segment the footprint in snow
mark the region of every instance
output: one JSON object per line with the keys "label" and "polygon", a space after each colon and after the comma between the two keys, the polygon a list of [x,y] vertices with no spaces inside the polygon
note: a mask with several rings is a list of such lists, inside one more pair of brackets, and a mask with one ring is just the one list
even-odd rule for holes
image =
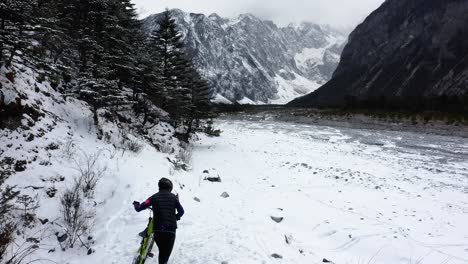
{"label": "footprint in snow", "polygon": [[328,237],[333,235],[337,233],[337,231],[335,230],[333,230],[322,234],[322,235],[319,236],[321,237]]}

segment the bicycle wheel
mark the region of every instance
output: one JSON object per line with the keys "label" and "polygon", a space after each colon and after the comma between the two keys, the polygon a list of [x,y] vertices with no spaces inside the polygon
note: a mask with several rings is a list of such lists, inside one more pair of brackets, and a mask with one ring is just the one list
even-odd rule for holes
{"label": "bicycle wheel", "polygon": [[155,241],[154,240],[154,234],[151,234],[148,239],[147,245],[144,251],[143,256],[143,262],[140,263],[143,264],[145,264],[144,263],[148,257],[148,256],[151,251]]}

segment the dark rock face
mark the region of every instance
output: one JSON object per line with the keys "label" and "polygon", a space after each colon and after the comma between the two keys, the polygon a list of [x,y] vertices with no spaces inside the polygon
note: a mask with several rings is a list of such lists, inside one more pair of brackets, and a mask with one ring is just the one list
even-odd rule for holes
{"label": "dark rock face", "polygon": [[293,101],[289,104],[296,106],[338,106],[346,104],[347,99],[351,97],[355,99],[384,98],[429,98],[443,96],[468,96],[468,1],[462,0],[387,0],[380,8],[375,11],[360,25],[351,33],[348,43],[343,51],[340,63],[329,82],[311,94]]}
{"label": "dark rock face", "polygon": [[[297,97],[302,96],[314,90],[330,79],[333,72],[337,66],[344,42],[346,38],[344,34],[329,28],[310,23],[303,23],[298,26],[279,27],[270,21],[263,21],[252,15],[248,14],[241,15],[235,19],[226,19],[214,14],[207,16],[200,14],[187,13],[174,9],[172,14],[184,36],[184,41],[187,47],[187,52],[192,56],[197,67],[205,78],[209,80],[214,90],[213,94],[219,94],[233,102],[245,99],[249,101],[267,103],[285,103]],[[149,33],[156,27],[161,15],[157,14],[147,17],[143,22],[144,30]]]}

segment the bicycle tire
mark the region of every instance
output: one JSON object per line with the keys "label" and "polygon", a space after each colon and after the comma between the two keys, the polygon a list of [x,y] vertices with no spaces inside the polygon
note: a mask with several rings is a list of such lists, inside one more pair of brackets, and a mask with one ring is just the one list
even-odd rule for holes
{"label": "bicycle tire", "polygon": [[155,241],[154,240],[154,234],[151,234],[148,239],[148,241],[147,246],[143,255],[143,262],[142,260],[141,264],[145,264],[144,263],[148,257],[148,255],[151,251]]}

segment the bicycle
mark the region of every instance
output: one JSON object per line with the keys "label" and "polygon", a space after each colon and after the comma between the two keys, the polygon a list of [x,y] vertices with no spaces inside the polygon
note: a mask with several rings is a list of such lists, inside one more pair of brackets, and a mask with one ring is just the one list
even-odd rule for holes
{"label": "bicycle", "polygon": [[140,235],[143,237],[139,248],[136,255],[133,260],[132,264],[144,264],[148,257],[152,257],[154,256],[150,253],[155,242],[154,238],[154,234],[153,230],[154,226],[154,218],[150,215],[147,227]]}

